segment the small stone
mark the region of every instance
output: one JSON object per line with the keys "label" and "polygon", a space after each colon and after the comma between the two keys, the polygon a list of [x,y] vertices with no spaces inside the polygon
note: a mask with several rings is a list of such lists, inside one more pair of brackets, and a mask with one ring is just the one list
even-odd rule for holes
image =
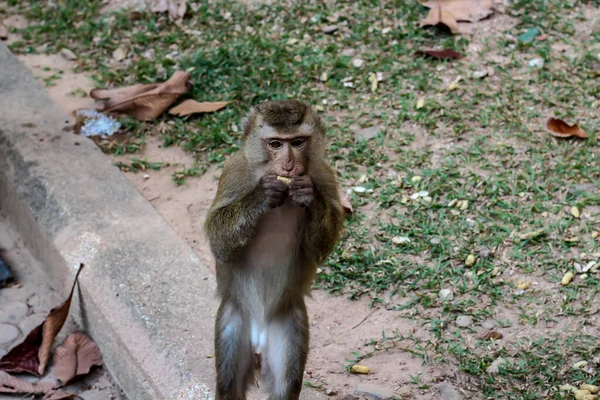
{"label": "small stone", "polygon": [[112,54],[112,56],[115,61],[119,62],[125,59],[127,55],[125,50],[121,48],[117,48]]}
{"label": "small stone", "polygon": [[369,127],[361,129],[355,132],[355,139],[356,141],[369,140],[376,137],[381,130],[381,126],[371,126],[373,127]]}
{"label": "small stone", "polygon": [[398,397],[391,389],[372,384],[360,383],[355,386],[354,390],[354,394],[362,395],[378,400],[383,400],[396,398]]}
{"label": "small stone", "polygon": [[462,328],[471,326],[473,324],[473,320],[472,317],[468,316],[458,316],[456,320],[456,324],[457,326]]}
{"label": "small stone", "polygon": [[146,180],[150,179],[150,175],[146,173],[146,174],[143,175],[143,179]]}
{"label": "small stone", "polygon": [[327,25],[322,28],[323,33],[327,34],[331,34],[337,31],[340,28],[336,25]]}
{"label": "small stone", "polygon": [[487,76],[488,74],[488,70],[486,69],[482,70],[481,70],[473,72],[472,76],[476,79],[481,79]]}
{"label": "small stone", "polygon": [[352,60],[352,65],[357,68],[359,68],[363,66],[365,62],[364,60],[359,58],[356,58]]}
{"label": "small stone", "polygon": [[452,301],[454,297],[451,289],[441,289],[438,295],[441,301]]}
{"label": "small stone", "polygon": [[5,322],[13,323],[18,322],[24,318],[27,314],[28,310],[27,304],[23,303],[18,303],[14,302],[14,303],[3,304],[2,307],[3,308],[0,312],[0,323],[7,323]]}
{"label": "small stone", "polygon": [[495,328],[496,326],[496,322],[492,320],[486,320],[481,323],[482,328],[486,329],[487,330],[491,330]]}
{"label": "small stone", "polygon": [[325,393],[327,394],[325,395],[331,396],[336,395],[336,391],[335,390],[331,388],[327,388]]}
{"label": "small stone", "polygon": [[441,396],[441,400],[462,400],[462,396],[458,391],[452,384],[445,382],[444,382],[439,385],[440,394]]}
{"label": "small stone", "polygon": [[60,50],[60,52],[61,56],[66,59],[72,61],[77,59],[77,56],[70,50],[66,48],[64,48]]}
{"label": "small stone", "polygon": [[18,337],[20,333],[18,329],[14,326],[9,324],[0,324],[0,345],[7,344],[12,342]]}
{"label": "small stone", "polygon": [[356,50],[352,48],[347,48],[343,50],[342,49],[341,56],[352,57],[356,54]]}

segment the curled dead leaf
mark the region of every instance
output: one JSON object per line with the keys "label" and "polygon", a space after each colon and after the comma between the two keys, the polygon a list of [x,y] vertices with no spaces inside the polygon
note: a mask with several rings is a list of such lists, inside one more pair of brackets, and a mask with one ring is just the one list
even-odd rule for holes
{"label": "curled dead leaf", "polygon": [[223,108],[228,104],[232,102],[228,101],[218,102],[199,102],[195,100],[190,99],[182,101],[183,102],[169,110],[169,114],[180,116],[185,116],[197,113],[208,113],[217,111]]}
{"label": "curled dead leaf", "polygon": [[99,349],[96,343],[83,333],[78,331],[70,334],[60,346],[56,349],[53,362],[53,374],[64,385],[68,384],[75,377],[87,374],[93,366],[98,366],[102,365],[102,357]]}
{"label": "curled dead leaf", "polygon": [[448,27],[452,33],[459,33],[461,32],[457,22],[461,21],[466,22],[476,22],[489,16],[494,12],[494,0],[430,0],[422,3],[423,6],[430,8],[429,13],[425,19],[421,21],[421,26],[442,24]]}
{"label": "curled dead leaf", "polygon": [[139,120],[153,120],[163,113],[170,106],[182,95],[188,92],[191,87],[190,74],[183,71],[177,71],[167,81],[160,84],[138,85],[114,89],[94,89],[90,94],[91,98],[106,100],[105,108],[102,111],[109,114],[123,114],[131,116]]}
{"label": "curled dead leaf", "polygon": [[44,394],[52,392],[55,388],[56,384],[50,381],[33,383],[10,375],[4,371],[0,371],[0,393],[29,394]]}
{"label": "curled dead leaf", "polygon": [[449,49],[442,50],[421,50],[416,52],[417,55],[426,56],[436,59],[446,60],[449,59],[459,59],[463,57],[462,53]]}
{"label": "curled dead leaf", "polygon": [[497,331],[493,330],[489,330],[484,332],[477,337],[481,340],[498,340],[503,338],[503,334]]}
{"label": "curled dead leaf", "polygon": [[575,137],[583,139],[587,139],[588,137],[587,133],[577,125],[570,125],[560,119],[550,118],[547,123],[547,128],[552,136],[562,138],[566,138]]}
{"label": "curled dead leaf", "polygon": [[53,342],[56,336],[64,324],[69,313],[70,306],[75,287],[78,281],[79,274],[85,265],[81,264],[76,275],[69,295],[67,299],[62,305],[51,310],[44,322],[29,333],[25,340],[0,359],[0,371],[15,372],[25,372],[40,376],[44,374],[51,352]]}
{"label": "curled dead leaf", "polygon": [[60,390],[58,391],[53,391],[45,395],[42,400],[79,400],[82,398],[81,397],[73,393],[68,392]]}

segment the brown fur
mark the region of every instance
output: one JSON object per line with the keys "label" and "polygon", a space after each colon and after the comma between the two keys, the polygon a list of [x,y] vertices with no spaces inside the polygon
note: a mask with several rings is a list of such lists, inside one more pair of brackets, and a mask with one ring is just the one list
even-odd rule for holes
{"label": "brown fur", "polygon": [[[323,157],[325,138],[323,124],[310,106],[294,100],[262,103],[251,111],[244,125],[245,139],[243,149],[227,162],[220,179],[216,196],[205,223],[205,227],[212,251],[217,261],[217,284],[222,302],[218,312],[215,330],[217,381],[217,399],[244,399],[256,359],[264,359],[266,381],[271,393],[270,399],[297,399],[302,385],[302,376],[308,352],[308,319],[303,297],[309,293],[317,265],[323,262],[332,250],[339,237],[343,224],[343,212],[338,193],[335,174]],[[275,178],[280,163],[261,135],[286,140],[309,132],[307,145],[288,157],[288,162],[301,163],[301,176],[292,174],[289,186]],[[263,333],[266,338],[266,350],[261,345]],[[254,355],[252,351],[266,353]]]}

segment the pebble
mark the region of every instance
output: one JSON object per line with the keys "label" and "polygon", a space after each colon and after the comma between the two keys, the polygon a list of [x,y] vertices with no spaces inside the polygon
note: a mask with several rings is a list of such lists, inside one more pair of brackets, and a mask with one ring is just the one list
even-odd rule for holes
{"label": "pebble", "polygon": [[336,25],[327,25],[322,28],[322,31],[326,34],[331,34],[337,31],[340,28]]}
{"label": "pebble", "polygon": [[535,68],[542,68],[544,65],[544,60],[541,58],[535,58],[531,60],[528,63],[530,67]]}
{"label": "pebble", "polygon": [[0,345],[5,344],[11,343],[13,341],[18,337],[20,332],[19,331],[15,326],[8,324],[0,324]]}
{"label": "pebble", "polygon": [[486,320],[481,323],[482,328],[486,329],[487,330],[491,330],[495,328],[496,326],[496,322],[492,320]]}
{"label": "pebble", "polygon": [[365,62],[364,60],[359,58],[356,58],[352,60],[352,65],[357,68],[359,68],[363,66]]}
{"label": "pebble", "polygon": [[342,49],[341,56],[351,57],[355,55],[356,54],[356,50],[352,48],[347,48],[343,50]]}
{"label": "pebble", "polygon": [[14,302],[2,305],[2,310],[0,310],[0,323],[8,322],[13,323],[17,322],[21,320],[26,316],[28,311],[28,307],[25,303],[21,303]]}
{"label": "pebble", "polygon": [[445,382],[444,382],[439,385],[439,388],[441,396],[441,400],[462,400],[462,396],[461,395],[458,391],[452,384]]}
{"label": "pebble", "polygon": [[70,50],[66,48],[64,48],[60,50],[60,52],[61,56],[68,60],[70,60],[72,61],[77,59],[77,56]]}
{"label": "pebble", "polygon": [[485,70],[481,70],[473,72],[472,76],[476,79],[481,79],[487,76],[488,75],[488,71],[486,68]]}
{"label": "pebble", "polygon": [[441,301],[452,301],[454,297],[452,290],[448,289],[441,289],[438,295]]}
{"label": "pebble", "polygon": [[458,316],[456,320],[456,325],[459,327],[467,327],[472,325],[473,324],[473,320],[472,317],[468,316]]}
{"label": "pebble", "polygon": [[393,399],[398,397],[391,389],[371,384],[366,384],[360,383],[355,386],[354,390],[354,394],[362,395],[379,400]]}
{"label": "pebble", "polygon": [[117,48],[112,54],[113,59],[118,62],[122,61],[123,60],[127,57],[126,51],[125,50],[121,48]]}

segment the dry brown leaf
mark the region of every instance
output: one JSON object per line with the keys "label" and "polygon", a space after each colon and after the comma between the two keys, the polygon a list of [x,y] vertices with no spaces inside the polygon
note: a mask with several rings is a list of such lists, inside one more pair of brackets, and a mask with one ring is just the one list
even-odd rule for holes
{"label": "dry brown leaf", "polygon": [[494,0],[430,0],[421,4],[430,9],[429,13],[425,19],[421,21],[421,26],[434,25],[441,24],[445,25],[450,29],[452,33],[460,33],[460,29],[456,23],[460,21],[469,22],[476,22],[491,15],[494,10]]}
{"label": "dry brown leaf", "polygon": [[111,107],[128,99],[148,92],[157,88],[162,83],[154,83],[150,84],[138,84],[121,88],[109,89],[93,89],[90,93],[90,97],[96,100],[106,100],[105,107],[107,108]]}
{"label": "dry brown leaf", "polygon": [[417,56],[418,55],[428,56],[435,59],[459,59],[463,57],[462,53],[449,49],[445,49],[443,50],[421,50],[416,52]]}
{"label": "dry brown leaf", "polygon": [[85,265],[81,264],[75,278],[71,291],[67,299],[62,305],[51,310],[44,322],[29,333],[25,340],[0,359],[0,370],[11,372],[26,372],[40,376],[44,374],[51,352],[53,342],[56,336],[64,324],[68,315],[71,302],[75,287],[80,273]]}
{"label": "dry brown leaf", "polygon": [[186,116],[191,114],[200,113],[205,113],[214,112],[226,107],[226,105],[230,103],[230,101],[218,102],[198,102],[194,100],[189,99],[184,101],[178,105],[174,107],[169,110],[169,114],[180,116]]}
{"label": "dry brown leaf", "polygon": [[52,392],[57,385],[53,382],[48,381],[44,382],[32,383],[25,380],[10,375],[4,371],[0,371],[0,393],[30,394],[44,394]]}
{"label": "dry brown leaf", "polygon": [[136,85],[124,88],[107,90],[106,89],[98,90],[91,94],[92,98],[107,99],[106,107],[102,110],[104,113],[125,114],[133,117],[139,120],[154,120],[160,115],[182,95],[188,92],[191,87],[190,74],[182,71],[177,71],[164,83],[158,84],[149,90],[144,84],[140,86]]}
{"label": "dry brown leaf", "polygon": [[53,391],[45,395],[42,400],[68,400],[81,399],[81,397],[75,394],[60,390],[58,391]]}
{"label": "dry brown leaf", "polygon": [[65,340],[55,351],[53,363],[53,374],[64,385],[68,384],[75,377],[87,374],[93,366],[98,366],[102,365],[102,357],[99,349],[96,343],[92,341],[89,337],[82,332],[74,332],[68,336]]}
{"label": "dry brown leaf", "polygon": [[481,340],[498,340],[503,338],[503,334],[497,331],[491,330],[484,332],[477,337]]}
{"label": "dry brown leaf", "polygon": [[547,128],[553,136],[561,138],[566,138],[575,137],[583,139],[587,139],[588,137],[587,133],[577,125],[569,125],[562,120],[554,118],[550,118],[547,123]]}

